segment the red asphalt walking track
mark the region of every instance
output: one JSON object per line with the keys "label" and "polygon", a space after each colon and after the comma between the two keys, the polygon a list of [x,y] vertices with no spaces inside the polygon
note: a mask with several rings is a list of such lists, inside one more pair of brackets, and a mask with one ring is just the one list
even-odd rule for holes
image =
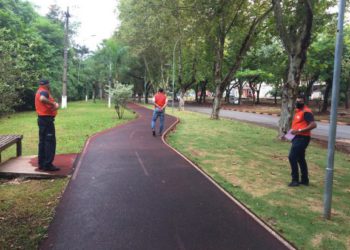
{"label": "red asphalt walking track", "polygon": [[[92,137],[86,145],[70,182],[57,208],[55,217],[49,228],[48,237],[41,245],[39,249],[129,249],[133,250],[144,249],[157,250],[180,249],[216,250],[225,249],[288,249],[288,244],[276,238],[272,233],[250,216],[246,212],[187,161],[166,145],[159,136],[154,138],[151,133],[150,124],[152,111],[133,104],[129,106],[139,114],[139,118],[129,123],[103,132]],[[166,128],[175,123],[177,118],[166,115]]]}

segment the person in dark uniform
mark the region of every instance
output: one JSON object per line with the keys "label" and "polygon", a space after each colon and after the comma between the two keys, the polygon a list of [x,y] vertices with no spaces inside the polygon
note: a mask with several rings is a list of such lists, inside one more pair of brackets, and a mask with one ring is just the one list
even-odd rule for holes
{"label": "person in dark uniform", "polygon": [[38,115],[39,139],[38,152],[38,161],[39,169],[46,171],[56,171],[61,170],[52,164],[54,160],[56,148],[56,139],[54,121],[59,105],[55,101],[51,95],[50,90],[50,85],[48,80],[41,80],[39,83],[39,87],[36,93],[35,98],[35,105],[36,111]]}
{"label": "person in dark uniform", "polygon": [[[292,141],[292,144],[289,155],[289,160],[291,168],[291,172],[292,180],[289,184],[290,188],[291,187],[299,186],[300,184],[308,186],[309,184],[308,168],[307,163],[305,159],[305,153],[310,141],[311,135],[311,130],[317,127],[312,111],[304,103],[304,96],[298,96],[296,100],[295,109],[292,125],[291,134],[295,135]],[[301,173],[301,181],[299,181],[299,166]]]}

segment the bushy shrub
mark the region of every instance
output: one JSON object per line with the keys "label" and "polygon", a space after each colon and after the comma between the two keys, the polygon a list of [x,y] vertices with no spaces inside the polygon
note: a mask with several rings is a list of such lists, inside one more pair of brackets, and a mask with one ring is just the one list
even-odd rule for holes
{"label": "bushy shrub", "polygon": [[113,103],[114,103],[117,114],[119,119],[122,119],[126,105],[129,99],[132,95],[133,86],[131,85],[125,85],[117,82],[114,87],[112,87],[109,89],[107,89],[107,92],[111,95]]}
{"label": "bushy shrub", "polygon": [[15,106],[19,105],[20,103],[19,99],[18,94],[14,88],[6,84],[0,82],[0,117],[6,114],[14,111]]}

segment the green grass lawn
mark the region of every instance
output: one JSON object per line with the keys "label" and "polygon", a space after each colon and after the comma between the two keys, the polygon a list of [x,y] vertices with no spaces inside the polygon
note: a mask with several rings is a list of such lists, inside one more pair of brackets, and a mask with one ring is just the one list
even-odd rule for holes
{"label": "green grass lawn", "polygon": [[[13,180],[11,181],[0,179],[0,249],[36,249],[39,241],[45,236],[47,228],[54,214],[54,210],[64,189],[68,182],[68,178],[63,179],[47,180]],[[68,109],[64,110],[60,110],[55,122],[57,142],[57,154],[66,153],[79,153],[82,149],[85,142],[88,137],[95,133],[103,130],[131,120],[136,117],[133,113],[126,111],[123,120],[117,119],[115,110],[107,108],[105,103],[99,102],[95,103],[89,102],[75,102],[69,104]],[[23,134],[23,155],[37,155],[38,131],[35,112],[24,112],[5,117],[0,119],[0,134]],[[15,146],[2,153],[4,159],[15,156]]]}
{"label": "green grass lawn", "polygon": [[[174,112],[181,120],[175,132],[168,137],[168,142],[198,165],[232,195],[243,203],[267,223],[300,249],[350,249],[350,156],[336,152],[332,212],[332,220],[328,221],[323,219],[323,204],[324,180],[327,151],[312,142],[307,151],[307,157],[311,182],[309,187],[302,186],[294,188],[287,187],[290,177],[290,168],[287,156],[289,152],[290,143],[279,141],[275,130],[230,120],[210,120],[207,116],[190,112]],[[169,110],[168,114],[174,114]]]}

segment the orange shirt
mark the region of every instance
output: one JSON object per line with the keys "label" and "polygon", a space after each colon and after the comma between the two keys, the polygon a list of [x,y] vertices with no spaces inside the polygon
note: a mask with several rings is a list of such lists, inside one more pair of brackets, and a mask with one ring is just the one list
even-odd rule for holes
{"label": "orange shirt", "polygon": [[37,91],[35,97],[35,105],[36,111],[39,116],[56,116],[57,114],[57,110],[54,110],[52,106],[52,105],[47,104],[40,101],[41,92],[44,91],[48,93],[49,94],[49,98],[48,99],[53,102],[54,102],[54,100],[49,91],[45,88],[41,86],[40,86]]}
{"label": "orange shirt", "polygon": [[[308,112],[312,114],[312,111],[306,106],[305,105],[303,109],[295,109],[295,111],[292,124],[292,128],[293,130],[297,130],[306,128],[309,124],[305,119],[304,116],[305,112]],[[308,131],[304,132],[298,134],[300,135],[307,136],[311,136],[311,131]]]}
{"label": "orange shirt", "polygon": [[161,107],[164,107],[165,104],[167,99],[166,95],[163,93],[159,92],[155,95],[154,99],[155,97],[155,104],[156,104]]}

